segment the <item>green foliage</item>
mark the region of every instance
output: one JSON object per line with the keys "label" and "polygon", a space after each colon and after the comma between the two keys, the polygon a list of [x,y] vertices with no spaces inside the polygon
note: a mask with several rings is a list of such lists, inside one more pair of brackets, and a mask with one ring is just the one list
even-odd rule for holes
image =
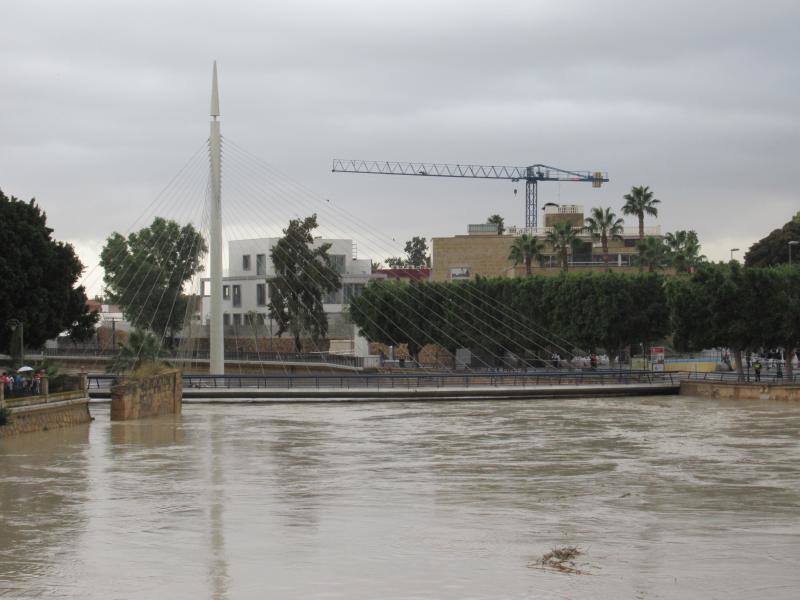
{"label": "green foliage", "polygon": [[109,366],[107,371],[116,373],[137,371],[148,365],[162,366],[170,364],[165,360],[167,353],[161,344],[160,337],[150,332],[135,328],[130,334],[126,343],[120,345],[119,352]]}
{"label": "green foliage", "polygon": [[122,307],[126,317],[134,327],[151,330],[159,336],[171,340],[175,332],[181,328],[189,299],[183,292],[184,284],[202,269],[202,258],[207,249],[203,236],[190,224],[180,226],[177,222],[156,217],[151,225],[131,234],[126,238],[115,231],[108,239],[102,251],[100,263],[105,272],[104,279],[108,299]]}
{"label": "green foliage", "polygon": [[14,334],[6,324],[6,319],[15,318],[24,324],[24,342],[26,346],[38,348],[46,341],[66,331],[76,340],[88,339],[93,333],[98,316],[87,309],[85,289],[81,286],[74,287],[84,269],[71,245],[52,239],[52,230],[46,225],[46,215],[33,200],[26,202],[0,192],[0,316],[0,351],[7,352],[11,349],[12,335],[19,335],[19,327]]}
{"label": "green foliage", "polygon": [[350,316],[368,339],[392,345],[407,343],[413,355],[425,344],[437,344],[451,352],[460,347],[468,347],[490,359],[510,352],[519,356],[547,358],[552,350],[564,351],[547,336],[537,336],[517,321],[525,322],[537,332],[544,328],[584,349],[604,348],[615,354],[627,345],[661,338],[667,333],[668,311],[662,278],[658,275],[644,274],[631,276],[612,273],[574,273],[556,277],[498,278],[494,279],[478,278],[473,281],[408,283],[379,281],[370,283],[362,295],[350,302]]}
{"label": "green foliage", "polygon": [[505,231],[504,222],[504,218],[498,214],[494,214],[487,218],[487,224],[495,224],[497,227],[497,231],[498,235],[502,235]]}
{"label": "green foliage", "polygon": [[[789,259],[789,241],[800,241],[800,211],[795,217],[780,228],[773,231],[768,235],[752,245],[744,256],[745,265],[749,267],[767,267],[787,263]],[[800,245],[795,245],[792,251],[793,262],[800,263]]]}
{"label": "green foliage", "polygon": [[513,241],[508,259],[513,261],[515,265],[520,264],[524,264],[526,269],[526,275],[532,275],[531,265],[533,260],[538,260],[541,262],[544,245],[538,241],[535,237],[527,234],[522,234]]}
{"label": "green foliage", "polygon": [[677,230],[679,231],[667,233],[664,240],[667,250],[670,265],[679,273],[686,273],[696,268],[707,260],[705,256],[700,254],[700,245],[697,234],[694,230]]}
{"label": "green foliage", "polygon": [[404,250],[407,256],[406,266],[414,268],[430,267],[430,257],[428,245],[425,237],[414,236],[412,239],[406,242]]}
{"label": "green foliage", "polygon": [[592,209],[589,217],[585,219],[585,229],[592,235],[593,239],[600,241],[604,255],[604,262],[608,265],[608,255],[609,239],[622,240],[622,234],[624,231],[624,220],[617,217],[615,213],[609,208],[601,208],[597,207]]}
{"label": "green foliage", "polygon": [[654,197],[654,192],[647,186],[633,186],[630,193],[623,195],[626,202],[622,209],[623,214],[637,217],[639,222],[639,236],[640,240],[644,240],[644,218],[646,214],[655,217],[659,214],[657,206],[661,201]]}
{"label": "green foliage", "polygon": [[569,261],[569,256],[581,243],[578,237],[580,230],[574,227],[569,223],[565,222],[561,222],[555,224],[545,237],[545,241],[550,244],[554,252],[559,256],[563,272],[568,271]]}
{"label": "green foliage", "polygon": [[389,268],[403,268],[407,266],[407,261],[400,257],[388,257],[385,262]]}
{"label": "green foliage", "polygon": [[271,256],[277,276],[269,280],[269,315],[278,325],[278,336],[288,331],[294,338],[296,351],[302,351],[301,336],[307,334],[316,342],[327,335],[328,325],[323,306],[323,294],[341,289],[341,277],[332,264],[328,252],[331,244],[323,244],[314,248],[312,231],[317,228],[317,218],[315,214],[302,220],[293,218],[284,231],[284,235],[271,250]]}
{"label": "green foliage", "polygon": [[647,267],[648,272],[654,272],[664,268],[669,264],[670,258],[668,254],[668,250],[663,240],[652,236],[649,236],[638,242],[637,247],[639,253],[635,260],[642,268]]}

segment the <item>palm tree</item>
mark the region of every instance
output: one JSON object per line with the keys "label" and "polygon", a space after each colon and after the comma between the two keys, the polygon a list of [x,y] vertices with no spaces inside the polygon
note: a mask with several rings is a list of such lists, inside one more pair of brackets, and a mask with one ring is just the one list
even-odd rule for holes
{"label": "palm tree", "polygon": [[567,272],[570,253],[579,242],[578,235],[580,229],[574,228],[570,223],[564,222],[555,224],[546,236],[545,241],[551,245],[553,249],[560,257],[563,272]]}
{"label": "palm tree", "polygon": [[495,224],[497,227],[497,231],[498,235],[502,235],[505,231],[504,224],[504,218],[498,214],[494,214],[487,218],[487,224]]}
{"label": "palm tree", "polygon": [[161,344],[160,340],[152,333],[139,329],[135,329],[130,334],[126,344],[119,343],[119,352],[109,367],[109,371],[115,372],[130,371],[135,371],[145,364],[169,364],[164,360],[166,353]]}
{"label": "palm tree", "polygon": [[637,259],[640,268],[648,267],[648,272],[653,272],[664,267],[668,263],[667,247],[662,240],[653,236],[648,236],[638,243],[638,247],[639,255]]}
{"label": "palm tree", "polygon": [[514,240],[508,259],[513,261],[515,265],[525,263],[526,275],[530,276],[532,274],[531,269],[531,263],[533,259],[541,260],[544,245],[538,241],[535,237],[527,234],[522,234]]}
{"label": "palm tree", "polygon": [[673,233],[667,233],[664,241],[667,248],[671,263],[677,272],[689,272],[695,268],[701,263],[707,260],[705,256],[700,254],[700,246],[697,234],[694,230],[680,230]]}
{"label": "palm tree", "polygon": [[591,234],[593,239],[601,241],[602,248],[604,256],[604,262],[608,267],[608,247],[609,239],[622,240],[624,220],[621,218],[617,218],[616,214],[609,208],[601,208],[597,207],[592,209],[590,217],[585,219],[585,229]]}
{"label": "palm tree", "polygon": [[626,215],[636,215],[639,221],[639,239],[644,241],[644,218],[645,214],[657,217],[658,213],[658,209],[656,205],[660,203],[660,200],[654,198],[654,192],[650,191],[649,186],[633,186],[630,193],[624,196],[626,202],[621,211]]}

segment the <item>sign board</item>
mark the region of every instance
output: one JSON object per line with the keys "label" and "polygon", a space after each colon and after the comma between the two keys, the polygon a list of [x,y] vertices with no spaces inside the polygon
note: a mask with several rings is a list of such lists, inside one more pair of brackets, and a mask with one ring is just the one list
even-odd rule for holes
{"label": "sign board", "polygon": [[663,372],[665,369],[665,347],[651,347],[651,362],[654,371],[659,372]]}

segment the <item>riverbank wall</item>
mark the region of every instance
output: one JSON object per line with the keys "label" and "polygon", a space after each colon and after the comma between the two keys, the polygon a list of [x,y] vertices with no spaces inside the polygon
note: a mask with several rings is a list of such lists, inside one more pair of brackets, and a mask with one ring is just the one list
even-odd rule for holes
{"label": "riverbank wall", "polygon": [[50,430],[90,422],[91,418],[89,411],[89,398],[84,390],[77,390],[42,396],[36,396],[16,401],[9,401],[5,404],[9,414],[9,421],[4,425],[0,427],[0,439],[24,433]]}
{"label": "riverbank wall", "polygon": [[183,386],[181,372],[177,370],[170,370],[163,373],[138,379],[129,379],[111,388],[111,406],[110,417],[112,421],[130,420],[170,414],[180,414],[183,394]]}
{"label": "riverbank wall", "polygon": [[733,383],[702,381],[682,381],[680,385],[680,394],[686,396],[721,399],[744,400],[800,401],[800,385],[775,385],[767,383]]}

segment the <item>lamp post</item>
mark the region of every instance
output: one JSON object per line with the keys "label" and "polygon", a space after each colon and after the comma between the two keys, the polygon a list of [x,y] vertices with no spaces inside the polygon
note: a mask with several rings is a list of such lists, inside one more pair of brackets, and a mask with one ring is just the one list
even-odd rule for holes
{"label": "lamp post", "polygon": [[792,262],[792,247],[797,245],[800,244],[800,241],[794,240],[788,242],[789,256],[789,265],[791,268]]}
{"label": "lamp post", "polygon": [[7,324],[13,333],[19,327],[20,331],[19,340],[19,345],[20,367],[24,361],[24,324],[20,319],[12,318],[7,320],[6,324]]}
{"label": "lamp post", "polygon": [[741,249],[737,248],[732,248],[730,249],[731,257],[731,259],[730,257],[731,263],[734,259],[733,254],[734,252],[738,252]]}

